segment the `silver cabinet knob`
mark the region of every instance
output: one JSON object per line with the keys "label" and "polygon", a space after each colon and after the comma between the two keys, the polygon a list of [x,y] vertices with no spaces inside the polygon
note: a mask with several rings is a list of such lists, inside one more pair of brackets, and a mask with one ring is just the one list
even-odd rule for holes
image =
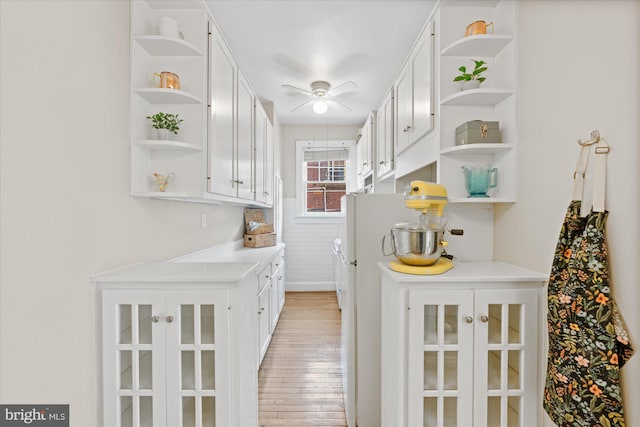
{"label": "silver cabinet knob", "polygon": [[158,323],[160,319],[160,317],[156,315],[151,317],[151,321],[154,323]]}
{"label": "silver cabinet knob", "polygon": [[481,315],[480,318],[481,322],[486,323],[487,323],[489,319],[487,315]]}
{"label": "silver cabinet knob", "polygon": [[169,315],[170,316],[166,316],[165,321],[168,323],[172,323],[174,319],[174,317]]}
{"label": "silver cabinet knob", "polygon": [[473,322],[473,317],[471,316],[467,316],[464,318],[465,322],[469,324]]}

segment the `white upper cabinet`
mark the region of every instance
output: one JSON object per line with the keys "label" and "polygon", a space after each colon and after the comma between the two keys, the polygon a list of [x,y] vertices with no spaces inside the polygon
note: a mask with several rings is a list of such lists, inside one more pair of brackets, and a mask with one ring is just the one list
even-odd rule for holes
{"label": "white upper cabinet", "polygon": [[357,175],[357,188],[361,189],[365,187],[367,178],[370,177],[373,169],[373,142],[375,134],[374,129],[375,112],[371,112],[360,131],[361,135],[356,145],[357,161],[356,169]]}
{"label": "white upper cabinet", "polygon": [[394,84],[396,115],[396,151],[400,153],[434,129],[433,91],[433,65],[434,61],[433,38],[433,24],[428,24],[418,40],[407,61],[398,76]]}
{"label": "white upper cabinet", "polygon": [[236,161],[234,179],[234,183],[237,188],[237,198],[253,200],[252,183],[252,161],[253,139],[253,113],[254,95],[246,79],[239,72],[237,87],[237,118]]}
{"label": "white upper cabinet", "polygon": [[236,113],[235,108],[235,94],[237,66],[229,50],[223,40],[214,31],[210,31],[210,64],[209,81],[210,93],[209,108],[210,120],[208,164],[209,171],[208,176],[209,180],[208,191],[229,196],[237,196],[236,189],[234,183],[234,157],[235,138],[234,126]]}
{"label": "white upper cabinet", "polygon": [[434,128],[433,89],[433,84],[434,78],[433,74],[434,52],[433,50],[434,40],[433,22],[427,26],[411,56],[410,62],[411,66],[412,90],[413,99],[412,100],[412,116],[413,124],[410,134],[410,143],[417,141]]}
{"label": "white upper cabinet", "polygon": [[376,133],[377,131],[376,144],[377,160],[376,169],[378,178],[384,177],[394,170],[394,119],[393,114],[394,110],[393,105],[393,90],[389,90],[378,110],[376,117]]}
{"label": "white upper cabinet", "polygon": [[255,201],[271,205],[273,202],[272,190],[273,178],[273,127],[264,109],[260,104],[256,102],[254,116],[254,170],[253,187]]}

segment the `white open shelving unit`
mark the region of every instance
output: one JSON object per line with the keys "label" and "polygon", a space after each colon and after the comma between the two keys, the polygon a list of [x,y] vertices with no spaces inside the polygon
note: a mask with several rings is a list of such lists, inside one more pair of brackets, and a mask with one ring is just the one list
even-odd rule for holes
{"label": "white open shelving unit", "polygon": [[[201,198],[206,188],[206,164],[205,145],[207,138],[207,65],[208,16],[203,6],[197,7],[194,2],[172,3],[153,1],[133,1],[131,5],[131,67],[130,72],[131,98],[130,113],[130,149],[131,155],[130,192],[132,196],[169,199]],[[146,117],[159,112],[178,114],[183,121],[174,140],[159,140]],[[158,88],[153,85],[153,75],[163,71],[173,72],[180,77],[180,89]],[[158,34],[158,24],[161,16],[169,16],[177,21],[183,38],[169,37]],[[165,174],[174,173],[175,177],[164,192],[159,191],[153,173]]]}
{"label": "white open shelving unit", "polygon": [[[516,119],[516,51],[515,28],[516,22],[515,3],[506,1],[472,2],[444,1],[438,15],[440,31],[436,48],[439,52],[439,109],[440,153],[438,165],[438,180],[448,189],[449,203],[489,204],[516,202],[516,158],[517,142]],[[488,198],[468,198],[462,168],[464,164],[489,163],[498,169],[498,187],[490,190]],[[462,124],[471,120],[498,121],[502,142],[495,144],[485,144],[455,145],[455,129]],[[487,64],[486,81],[482,83],[480,88],[462,91],[453,79],[461,65],[473,66],[472,60],[484,60]],[[496,34],[464,36],[466,25],[480,19],[494,23]]]}

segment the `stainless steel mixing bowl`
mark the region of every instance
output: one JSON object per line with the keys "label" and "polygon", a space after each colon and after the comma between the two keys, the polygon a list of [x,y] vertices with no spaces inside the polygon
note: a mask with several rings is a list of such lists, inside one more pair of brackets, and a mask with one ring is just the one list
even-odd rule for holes
{"label": "stainless steel mixing bowl", "polygon": [[[433,264],[440,258],[443,248],[442,244],[443,236],[443,229],[430,229],[419,224],[411,223],[398,223],[392,228],[390,233],[391,239],[392,252],[400,262],[410,265],[419,266],[428,266]],[[384,244],[385,240],[388,235],[383,238],[382,246],[384,255],[391,255],[384,252]]]}

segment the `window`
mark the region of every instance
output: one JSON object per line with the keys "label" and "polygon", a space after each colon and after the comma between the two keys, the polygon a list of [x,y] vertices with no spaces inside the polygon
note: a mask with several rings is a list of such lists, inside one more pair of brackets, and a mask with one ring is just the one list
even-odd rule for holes
{"label": "window", "polygon": [[349,183],[352,174],[349,157],[356,150],[351,150],[354,141],[296,141],[296,151],[298,183],[297,195],[298,201],[298,216],[309,217],[330,217],[339,215],[341,211],[341,197],[351,190]]}
{"label": "window", "polygon": [[307,178],[306,185],[306,193],[305,200],[306,212],[340,212],[341,208],[340,202],[340,198],[346,194],[346,160],[339,160],[317,161],[305,161],[304,166]]}

